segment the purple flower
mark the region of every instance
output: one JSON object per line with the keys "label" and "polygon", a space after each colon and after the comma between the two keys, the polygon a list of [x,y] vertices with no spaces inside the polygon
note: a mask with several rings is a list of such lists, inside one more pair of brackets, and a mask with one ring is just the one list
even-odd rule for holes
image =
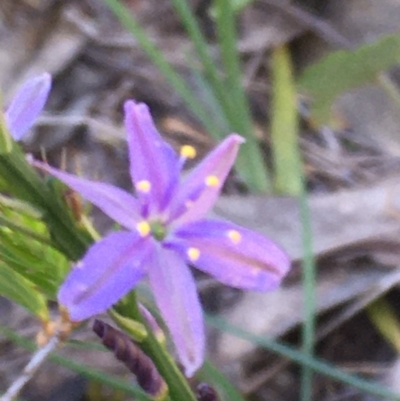
{"label": "purple flower", "polygon": [[44,73],[29,80],[21,87],[12,100],[5,113],[5,121],[10,133],[14,140],[19,141],[34,123],[35,120],[42,110],[46,102],[51,86],[51,77],[49,73]]}
{"label": "purple flower", "polygon": [[60,303],[68,309],[71,319],[78,321],[86,319],[109,308],[134,287],[139,280],[148,275],[156,302],[169,329],[188,377],[202,364],[204,351],[204,333],[202,311],[193,277],[187,264],[192,264],[227,285],[248,290],[268,291],[276,288],[291,265],[286,254],[270,240],[257,233],[228,222],[203,218],[213,205],[232,166],[243,138],[235,134],[230,135],[199,164],[183,182],[179,181],[181,169],[186,159],[196,156],[192,146],[183,146],[179,158],[157,131],[146,105],[127,100],[125,104],[125,122],[128,138],[131,177],[136,191],[136,197],[110,184],[90,181],[52,168],[43,163],[35,162],[37,166],[59,179],[98,207],[127,230],[112,233],[93,245],[81,261],[75,266],[60,289],[58,297]]}

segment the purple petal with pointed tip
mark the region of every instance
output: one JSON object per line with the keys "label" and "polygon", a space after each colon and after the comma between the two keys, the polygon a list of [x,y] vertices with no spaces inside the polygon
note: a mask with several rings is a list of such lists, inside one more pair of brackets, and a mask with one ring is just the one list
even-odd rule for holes
{"label": "purple petal with pointed tip", "polygon": [[260,234],[228,222],[213,220],[204,220],[185,225],[174,233],[175,240],[166,245],[180,251],[181,255],[186,258],[188,248],[197,248],[200,252],[199,258],[192,263],[201,270],[213,276],[219,281],[230,286],[243,289],[259,291],[268,291],[276,288],[290,268],[290,260],[286,253],[272,241]]}
{"label": "purple petal with pointed tip", "polygon": [[185,374],[190,378],[203,362],[204,354],[205,340],[202,311],[193,277],[189,269],[179,255],[173,251],[159,248],[157,254],[154,254],[149,271],[149,276],[151,285],[157,304],[168,327],[173,340],[177,348],[179,358],[185,368]]}
{"label": "purple petal with pointed tip", "polygon": [[109,235],[92,246],[81,261],[76,264],[59,290],[58,297],[59,302],[68,309],[72,321],[82,321],[92,316],[105,311],[130,291],[143,276],[147,266],[147,258],[153,245],[152,241],[143,238],[132,232],[117,232]]}
{"label": "purple petal with pointed tip", "polygon": [[51,86],[51,76],[47,72],[41,75],[29,80],[21,87],[12,100],[5,113],[5,120],[8,128],[14,140],[19,141],[34,123],[35,120],[42,110],[46,102]]}
{"label": "purple petal with pointed tip", "polygon": [[96,182],[86,179],[55,169],[44,163],[36,161],[30,162],[35,166],[60,180],[83,197],[95,205],[111,218],[126,228],[132,230],[136,230],[136,224],[144,218],[140,216],[140,207],[136,198],[119,188],[109,184],[100,182]]}
{"label": "purple petal with pointed tip", "polygon": [[[162,211],[165,207],[173,193],[179,181],[179,161],[173,149],[163,139],[157,130],[148,109],[147,105],[130,100],[125,103],[125,124],[127,132],[130,160],[130,171],[133,183],[136,185],[141,181],[146,180],[151,183],[151,189],[149,193],[144,195],[148,206],[152,212]],[[138,197],[143,196],[138,192]]]}
{"label": "purple petal with pointed tip", "polygon": [[[176,220],[171,223],[174,226],[203,218],[214,204],[218,196],[227,176],[233,165],[239,149],[239,145],[244,142],[243,138],[235,133],[229,136],[200,163],[186,179],[181,186],[171,206],[171,220]],[[205,181],[208,176],[214,176],[218,178],[219,184],[215,186],[206,186]]]}

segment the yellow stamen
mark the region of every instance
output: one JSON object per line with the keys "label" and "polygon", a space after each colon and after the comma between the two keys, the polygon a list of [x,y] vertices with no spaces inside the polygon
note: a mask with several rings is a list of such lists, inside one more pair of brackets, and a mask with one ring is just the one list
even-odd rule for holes
{"label": "yellow stamen", "polygon": [[137,229],[140,235],[140,236],[145,237],[151,232],[151,228],[149,223],[146,221],[141,221],[136,225],[136,229]]}
{"label": "yellow stamen", "polygon": [[183,157],[188,159],[192,159],[196,157],[196,149],[192,146],[189,145],[185,145],[181,147],[180,153],[181,157]]}
{"label": "yellow stamen", "polygon": [[189,258],[192,262],[194,262],[199,259],[200,253],[199,249],[192,247],[187,250],[187,254]]}
{"label": "yellow stamen", "polygon": [[238,231],[234,230],[229,230],[227,234],[227,235],[231,241],[235,244],[238,244],[241,240],[242,236],[241,235]]}
{"label": "yellow stamen", "polygon": [[147,193],[151,190],[151,183],[147,180],[142,180],[138,182],[135,187],[136,187],[136,190],[140,192]]}
{"label": "yellow stamen", "polygon": [[219,185],[220,181],[218,177],[214,175],[209,175],[211,176],[207,176],[205,182],[207,186],[212,187],[217,187]]}

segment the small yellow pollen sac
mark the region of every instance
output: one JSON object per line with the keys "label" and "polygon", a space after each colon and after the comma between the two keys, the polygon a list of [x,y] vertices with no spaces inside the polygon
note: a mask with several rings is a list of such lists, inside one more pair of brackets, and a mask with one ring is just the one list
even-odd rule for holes
{"label": "small yellow pollen sac", "polygon": [[151,228],[149,223],[146,221],[141,221],[136,225],[136,229],[137,229],[140,235],[140,236],[145,237],[151,232]]}
{"label": "small yellow pollen sac", "polygon": [[218,177],[214,175],[209,175],[211,176],[207,176],[205,180],[206,185],[210,187],[217,187],[219,185],[220,181]]}
{"label": "small yellow pollen sac", "polygon": [[190,260],[193,262],[199,259],[200,253],[199,249],[192,247],[187,250],[187,254]]}
{"label": "small yellow pollen sac", "polygon": [[235,244],[238,244],[241,240],[242,236],[241,235],[238,231],[234,230],[229,230],[227,234],[227,235],[231,241]]}
{"label": "small yellow pollen sac", "polygon": [[135,187],[137,191],[145,193],[148,193],[151,189],[151,183],[147,180],[142,180],[138,182]]}
{"label": "small yellow pollen sac", "polygon": [[181,147],[180,153],[181,157],[183,157],[188,159],[192,159],[196,157],[196,149],[192,146],[189,145],[185,145]]}

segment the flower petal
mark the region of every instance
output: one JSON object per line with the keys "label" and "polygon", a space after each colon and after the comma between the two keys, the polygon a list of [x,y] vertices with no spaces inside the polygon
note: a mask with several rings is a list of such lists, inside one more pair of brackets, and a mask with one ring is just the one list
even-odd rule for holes
{"label": "flower petal", "polygon": [[227,285],[238,288],[250,290],[265,291],[275,289],[290,268],[290,260],[286,253],[272,241],[260,234],[228,222],[213,220],[204,220],[187,224],[174,233],[175,240],[171,241],[167,246],[177,250],[199,269],[213,276],[218,280]]}
{"label": "flower petal", "polygon": [[[179,180],[179,160],[173,149],[165,142],[157,130],[148,109],[147,105],[129,100],[124,104],[125,114],[125,124],[127,132],[130,160],[130,173],[139,198],[144,198],[144,204],[151,209],[145,212],[158,212],[163,210],[168,203]],[[141,191],[141,183],[148,183],[151,187],[146,187],[146,191]]]}
{"label": "flower petal", "polygon": [[5,117],[6,123],[11,135],[16,141],[20,140],[33,124],[35,120],[45,105],[51,86],[51,77],[49,73],[45,73],[27,81],[19,90],[14,97],[5,113]]}
{"label": "flower petal", "polygon": [[60,180],[83,197],[95,205],[111,218],[126,228],[132,230],[136,230],[136,226],[139,221],[143,220],[139,213],[140,209],[138,202],[133,196],[121,189],[110,184],[88,180],[59,170],[51,167],[45,163],[35,161],[30,162],[35,166]]}
{"label": "flower petal", "polygon": [[160,248],[158,253],[153,255],[152,264],[149,270],[149,275],[150,281],[157,304],[168,327],[173,340],[176,346],[179,358],[185,368],[186,376],[191,377],[203,362],[204,354],[205,341],[202,310],[198,297],[195,283],[189,268],[185,264],[178,254],[173,251]]}
{"label": "flower petal", "polygon": [[227,176],[234,163],[239,149],[239,145],[244,142],[243,138],[235,133],[229,136],[200,163],[186,179],[181,186],[171,206],[171,220],[175,220],[172,225],[177,225],[200,219],[208,212],[215,202]]}
{"label": "flower petal", "polygon": [[147,240],[132,232],[117,232],[109,235],[92,246],[81,261],[76,264],[59,290],[58,299],[60,303],[68,309],[72,321],[79,321],[89,318],[94,315],[105,311],[130,291],[143,276],[145,272],[146,258],[152,246],[152,242]]}

